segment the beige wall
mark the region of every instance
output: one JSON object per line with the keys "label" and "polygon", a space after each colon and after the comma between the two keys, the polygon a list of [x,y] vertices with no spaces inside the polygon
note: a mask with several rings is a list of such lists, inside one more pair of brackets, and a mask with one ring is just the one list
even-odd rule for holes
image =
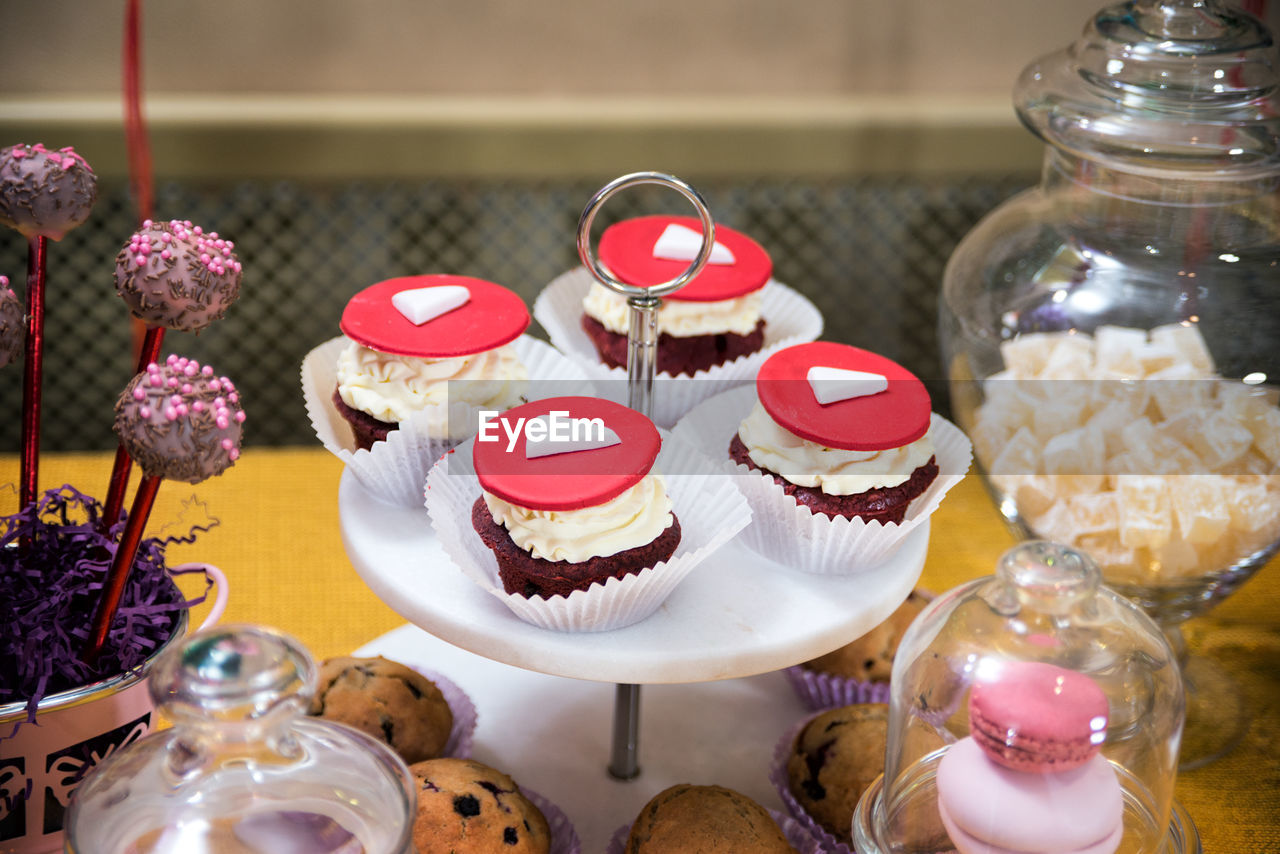
{"label": "beige wall", "polygon": [[[1002,170],[1034,167],[1041,146],[1015,123],[1009,92],[1019,72],[1032,59],[1072,41],[1103,0],[554,0],[153,0],[145,3],[144,84],[159,173],[240,175],[448,173],[601,174],[642,163],[718,172]],[[5,3],[0,51],[0,139],[74,140],[104,173],[123,170],[119,92],[123,0],[44,0]]]}

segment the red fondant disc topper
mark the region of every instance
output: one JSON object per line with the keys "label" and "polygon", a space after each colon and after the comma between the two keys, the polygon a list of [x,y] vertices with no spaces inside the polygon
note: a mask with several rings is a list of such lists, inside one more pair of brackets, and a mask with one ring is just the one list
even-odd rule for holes
{"label": "red fondant disc topper", "polygon": [[[652,422],[642,414],[620,404],[598,398],[569,396],[534,401],[482,419],[473,447],[474,464],[481,487],[501,499],[523,507],[540,510],[574,510],[601,505],[638,483],[652,468],[661,446],[661,437]],[[607,446],[531,457],[527,452],[529,440],[572,442],[574,437],[594,438],[606,428],[621,441]],[[529,423],[536,418],[543,426],[535,428]]]}
{"label": "red fondant disc topper", "polygon": [[[878,451],[904,446],[924,436],[930,425],[931,403],[928,391],[920,380],[902,366],[883,356],[847,345],[830,342],[813,342],[783,349],[769,358],[760,369],[756,384],[759,400],[769,415],[780,426],[803,439],[831,448],[858,451]],[[881,375],[887,379],[887,388],[882,391],[822,405],[808,379],[809,369],[816,366]]]}
{"label": "red fondant disc topper", "polygon": [[[701,236],[703,226],[699,218],[656,215],[623,220],[607,228],[601,236],[598,253],[602,263],[622,282],[640,287],[656,285],[672,280],[687,270],[693,259],[654,257],[654,246],[670,225],[684,226]],[[762,246],[742,233],[716,223],[715,240],[732,254],[733,263],[708,263],[692,281],[664,299],[679,301],[701,302],[720,301],[741,297],[764,286],[772,274],[772,260]]]}
{"label": "red fondant disc topper", "polygon": [[[395,355],[423,358],[453,358],[488,351],[513,341],[523,333],[530,323],[530,314],[523,300],[509,289],[485,280],[455,275],[436,274],[394,278],[377,283],[355,294],[347,304],[340,322],[341,331],[355,342],[370,349]],[[399,292],[443,287],[467,289],[468,297],[464,303],[420,324],[415,323],[392,302]]]}

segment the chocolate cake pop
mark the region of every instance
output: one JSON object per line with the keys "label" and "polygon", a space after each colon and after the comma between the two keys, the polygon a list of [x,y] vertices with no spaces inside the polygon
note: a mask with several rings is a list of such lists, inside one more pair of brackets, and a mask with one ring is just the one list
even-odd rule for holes
{"label": "chocolate cake pop", "polygon": [[114,428],[127,452],[141,467],[145,476],[196,483],[221,473],[231,466],[238,457],[245,415],[239,404],[239,397],[230,379],[216,376],[211,368],[187,358],[170,355],[163,365],[150,364],[129,383],[116,404]]}
{"label": "chocolate cake pop", "polygon": [[26,326],[24,309],[20,300],[10,287],[8,278],[0,275],[0,368],[18,360],[24,348]]}
{"label": "chocolate cake pop", "polygon": [[69,146],[55,151],[47,149],[41,144],[30,145],[16,144],[0,151],[0,221],[29,238],[44,236],[56,241],[87,219],[97,196],[96,177],[86,161]]}
{"label": "chocolate cake pop", "polygon": [[146,220],[118,255],[116,261],[116,289],[135,316],[150,326],[196,333],[221,317],[239,295],[242,266],[233,252],[234,244],[187,221],[172,220],[167,222]]}

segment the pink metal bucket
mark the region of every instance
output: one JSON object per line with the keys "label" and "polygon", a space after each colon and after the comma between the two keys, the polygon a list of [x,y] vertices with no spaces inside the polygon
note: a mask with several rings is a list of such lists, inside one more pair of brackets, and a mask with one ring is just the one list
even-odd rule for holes
{"label": "pink metal bucket", "polygon": [[[71,793],[88,771],[103,759],[147,734],[153,727],[154,708],[148,691],[147,676],[157,656],[187,633],[187,614],[183,612],[173,636],[151,656],[140,670],[49,696],[39,703],[35,725],[26,724],[26,707],[17,703],[0,706],[0,816],[0,854],[52,854],[63,851],[63,820]],[[170,568],[171,575],[202,572],[215,583],[214,605],[200,627],[205,628],[219,621],[227,603],[227,581],[222,571],[208,564],[192,563]],[[15,737],[8,737],[19,722],[23,722]]]}

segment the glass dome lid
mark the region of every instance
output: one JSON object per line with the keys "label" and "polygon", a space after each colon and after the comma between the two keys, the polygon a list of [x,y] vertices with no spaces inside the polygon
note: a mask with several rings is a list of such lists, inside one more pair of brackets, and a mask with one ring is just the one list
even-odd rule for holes
{"label": "glass dome lid", "polygon": [[384,745],[352,728],[304,715],[316,682],[316,665],[303,647],[287,635],[257,626],[220,626],[194,635],[165,653],[149,676],[151,696],[173,727],[141,739],[104,761],[74,793],[66,826],[66,850],[75,854],[197,854],[227,850],[285,854],[408,854],[417,792],[406,765]]}
{"label": "glass dome lid", "polygon": [[1099,11],[1075,43],[1026,67],[1015,89],[1015,106],[1024,125],[1053,146],[1133,172],[1187,171],[1203,179],[1217,176],[1243,179],[1280,170],[1280,60],[1273,37],[1259,20],[1218,0],[1132,0]]}
{"label": "glass dome lid", "polygon": [[1099,569],[1086,554],[1045,541],[1027,541],[1004,554],[994,575],[969,582],[938,597],[906,631],[893,666],[885,772],[860,801],[853,824],[854,848],[860,852],[889,852],[1086,850],[1097,854],[1199,851],[1193,825],[1176,806],[1173,795],[1184,716],[1184,693],[1176,657],[1155,623],[1133,604],[1101,585]]}

